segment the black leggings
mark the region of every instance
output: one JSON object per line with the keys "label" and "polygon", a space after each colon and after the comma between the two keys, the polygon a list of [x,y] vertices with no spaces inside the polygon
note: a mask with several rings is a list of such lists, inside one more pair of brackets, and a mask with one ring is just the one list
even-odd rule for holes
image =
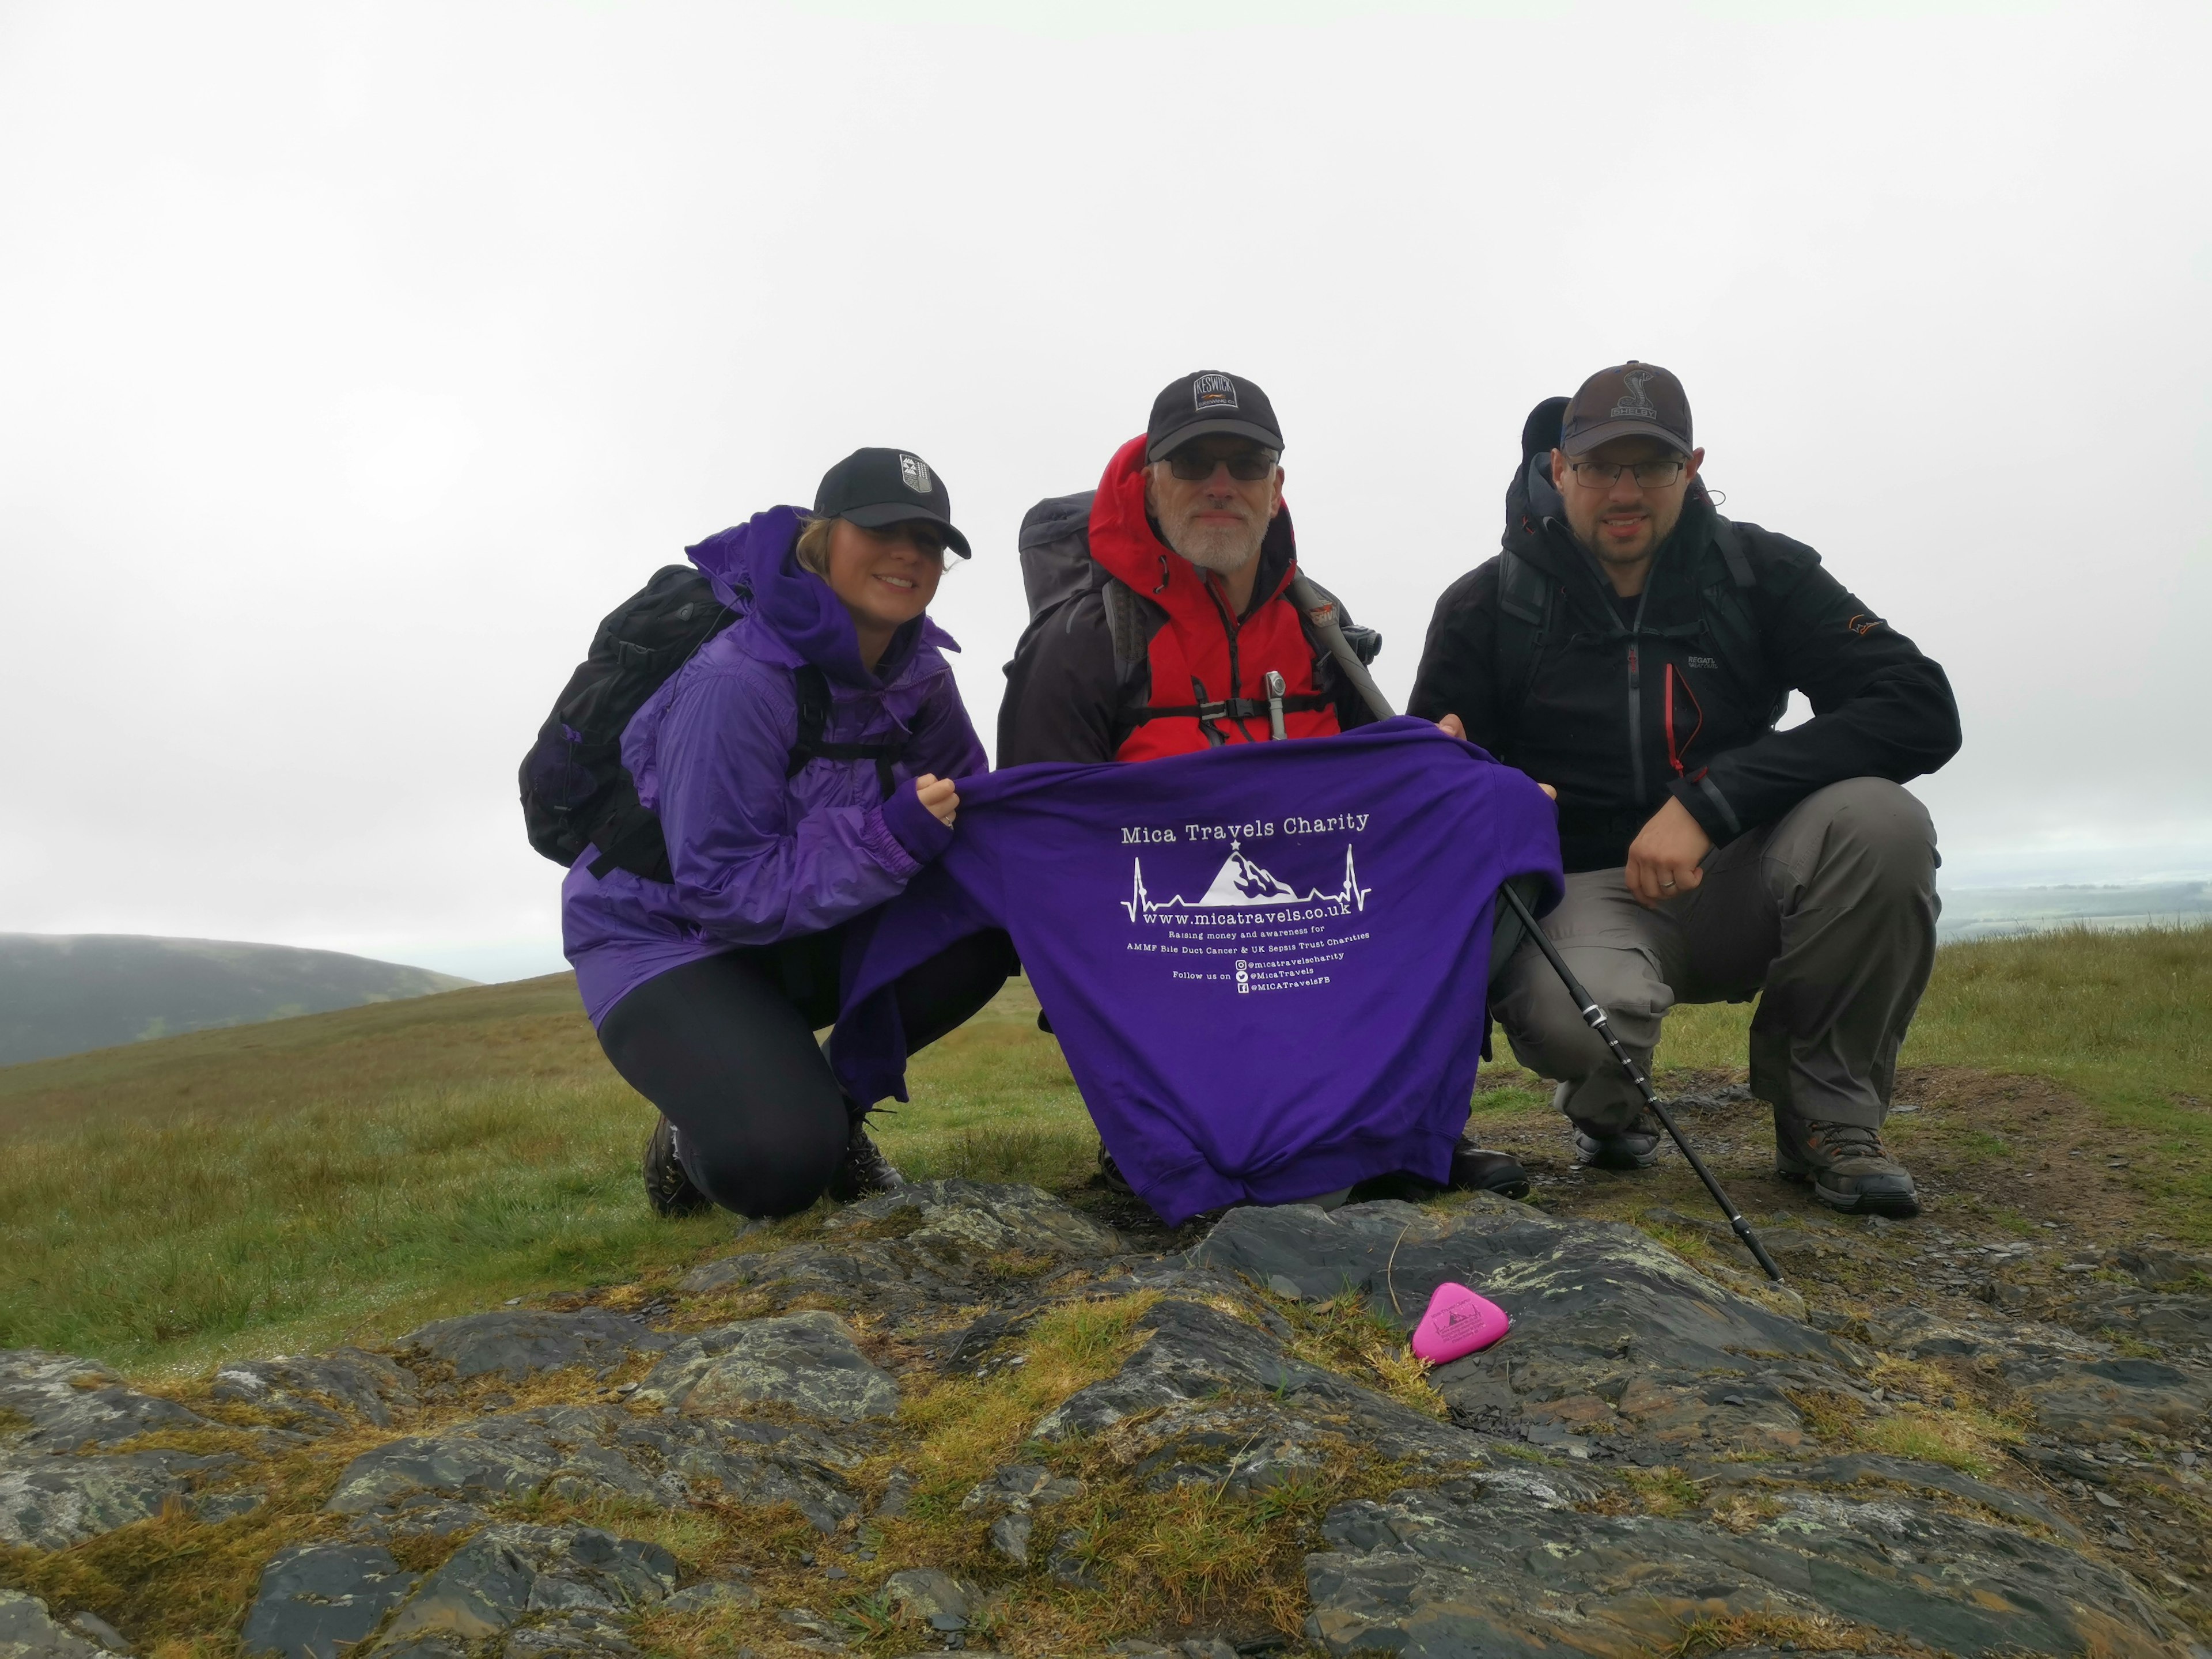
{"label": "black leggings", "polygon": [[[661,974],[623,995],[599,1024],[599,1039],[617,1073],[677,1126],[680,1161],[694,1184],[718,1205],[754,1218],[791,1215],[816,1201],[839,1168],[849,1135],[852,1111],[811,1032],[835,1021],[843,929],[836,929],[693,962]],[[902,976],[894,988],[910,1053],[957,1028],[988,1003],[1018,965],[1006,934],[994,931],[965,939]]]}

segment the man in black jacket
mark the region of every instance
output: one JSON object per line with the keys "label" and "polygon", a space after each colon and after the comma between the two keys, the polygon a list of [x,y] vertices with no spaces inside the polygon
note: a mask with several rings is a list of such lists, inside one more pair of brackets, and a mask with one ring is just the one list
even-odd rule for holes
{"label": "man in black jacket", "polygon": [[[1540,404],[1524,429],[1522,465],[1509,492],[1503,551],[1446,591],[1429,632],[1410,712],[1447,723],[1558,793],[1568,893],[1546,927],[1637,1057],[1646,1065],[1674,1003],[1760,999],[1751,1031],[1751,1087],[1775,1109],[1778,1172],[1812,1182],[1820,1201],[1844,1211],[1909,1218],[1918,1212],[1911,1176],[1881,1144],[1899,1049],[1933,963],[1936,836],[1924,807],[1899,785],[1947,762],[1961,742],[1956,706],[1943,671],[1827,574],[1810,547],[1717,514],[1701,480],[1686,395],[1671,373],[1635,362],[1592,375],[1573,398]],[[1656,1162],[1661,1131],[1532,945],[1523,945],[1501,979],[1497,1012],[1521,1061],[1555,1080],[1582,1164],[1633,1170]],[[1785,732],[1773,729],[1793,688],[1807,696],[1814,718]]]}

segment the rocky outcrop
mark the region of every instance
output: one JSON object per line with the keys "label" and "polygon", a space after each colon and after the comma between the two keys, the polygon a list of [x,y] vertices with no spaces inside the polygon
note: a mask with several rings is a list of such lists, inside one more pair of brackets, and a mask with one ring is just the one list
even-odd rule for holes
{"label": "rocky outcrop", "polygon": [[[0,1539],[49,1552],[182,1505],[209,1520],[258,1502],[254,1458],[346,1432],[371,1442],[337,1470],[312,1537],[272,1551],[239,1635],[246,1659],[530,1659],[665,1650],[742,1627],[760,1651],[932,1650],[1002,1641],[1008,1595],[1091,1597],[1116,1588],[1094,1533],[1128,1504],[1201,1502],[1304,1518],[1300,1608],[1273,1632],[1136,1629],[1113,1643],[1122,1655],[1329,1654],[1617,1656],[1686,1650],[1685,1632],[1726,1632],[1741,1656],[1778,1650],[2200,1655],[2142,1509],[2201,1502],[2197,1449],[2212,1398],[2195,1318],[2198,1267],[2172,1254],[2042,1279],[2033,1308],[1973,1288],[2011,1282],[2033,1250],[1982,1255],[1960,1296],[1853,1310],[1765,1290],[1723,1261],[1698,1267],[1633,1226],[1559,1219],[1505,1200],[1236,1210],[1182,1253],[1151,1252],[1036,1189],[945,1181],[864,1201],[782,1248],[747,1250],[694,1270],[665,1321],[604,1310],[499,1312],[438,1322],[391,1346],[226,1366],[197,1412],[63,1355],[0,1355]],[[1022,1450],[945,1484],[905,1402],[940,1379],[1012,1376],[1039,1324],[1070,1299],[1120,1300],[1123,1347],[1082,1385],[1039,1395],[1002,1443]],[[1415,1380],[1320,1340],[1330,1320],[1402,1330],[1444,1279],[1477,1285],[1514,1316],[1503,1343]],[[706,1558],[690,1565],[617,1525],[573,1524],[589,1518],[693,1511],[804,1539],[805,1584]],[[123,1650],[26,1597],[0,1595],[0,1659],[89,1659]],[[1770,1236],[1807,1285],[1883,1258],[1881,1235],[1808,1219]],[[900,1559],[876,1541],[896,1517],[922,1511],[971,1542],[957,1559]],[[216,1431],[217,1407],[238,1409],[237,1450],[185,1454],[138,1437]],[[1955,1387],[1979,1400],[1976,1450],[1942,1441]],[[1656,1229],[1679,1243],[1710,1223],[1662,1215]]]}

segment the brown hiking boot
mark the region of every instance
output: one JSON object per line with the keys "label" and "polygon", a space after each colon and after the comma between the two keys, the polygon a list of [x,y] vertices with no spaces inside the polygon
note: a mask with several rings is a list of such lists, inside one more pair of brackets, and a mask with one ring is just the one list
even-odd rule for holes
{"label": "brown hiking boot", "polygon": [[1800,1120],[1776,1112],[1777,1174],[1785,1179],[1812,1182],[1815,1197],[1827,1206],[1849,1213],[1872,1214],[1898,1219],[1912,1218],[1921,1212],[1911,1172],[1887,1154],[1877,1130],[1862,1126]]}

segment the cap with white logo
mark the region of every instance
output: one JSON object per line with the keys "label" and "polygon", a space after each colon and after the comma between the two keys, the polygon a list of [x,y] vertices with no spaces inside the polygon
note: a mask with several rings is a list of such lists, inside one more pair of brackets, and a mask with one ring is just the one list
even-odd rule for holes
{"label": "cap with white logo", "polygon": [[1599,371],[1583,382],[1565,411],[1559,447],[1571,457],[1578,457],[1613,439],[1632,436],[1653,437],[1686,454],[1693,448],[1691,410],[1681,382],[1668,369],[1633,361]]}
{"label": "cap with white logo", "polygon": [[962,557],[972,556],[969,541],[951,522],[949,494],[939,475],[923,460],[909,452],[886,448],[861,448],[839,462],[823,476],[812,508],[817,516],[842,518],[866,528],[879,528],[905,521],[923,520],[941,526],[947,545]]}
{"label": "cap with white logo", "polygon": [[1220,371],[1200,371],[1181,378],[1164,388],[1155,400],[1147,429],[1147,461],[1158,461],[1193,438],[1221,432],[1244,436],[1279,453],[1284,444],[1279,428],[1267,396],[1254,383]]}

